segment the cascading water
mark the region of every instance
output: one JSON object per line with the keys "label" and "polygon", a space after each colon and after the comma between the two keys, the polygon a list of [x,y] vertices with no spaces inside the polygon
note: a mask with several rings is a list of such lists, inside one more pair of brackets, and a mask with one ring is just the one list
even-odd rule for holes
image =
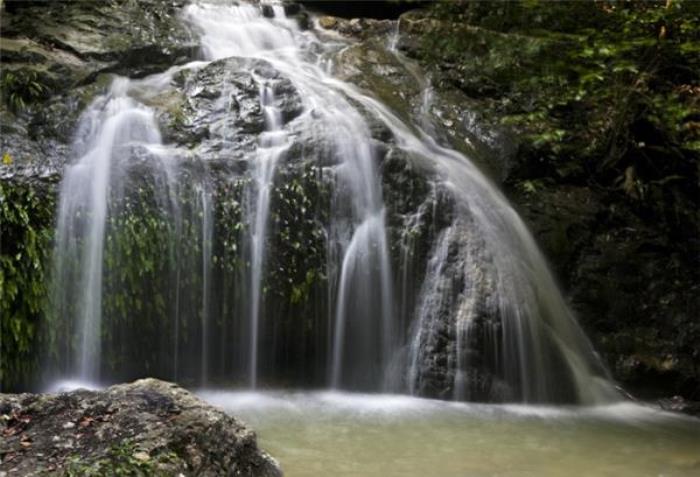
{"label": "cascading water", "polygon": [[[184,7],[184,18],[200,35],[204,60],[132,83],[122,78],[84,114],[76,141],[80,159],[67,170],[62,189],[58,225],[56,292],[59,314],[74,324],[66,349],[79,348],[77,361],[66,366],[87,380],[100,377],[100,342],[129,361],[129,366],[112,363],[111,376],[151,374],[202,383],[226,381],[257,387],[263,382],[367,390],[385,390],[470,400],[594,402],[614,396],[593,350],[571,314],[528,230],[501,194],[464,155],[436,144],[429,118],[433,92],[426,80],[418,124],[409,124],[377,99],[330,74],[346,43],[337,39],[322,42],[313,31],[302,31],[279,4],[235,5],[196,3]],[[111,256],[132,257],[131,248],[118,240],[127,232],[138,238],[126,207],[144,194],[156,197],[151,227],[168,238],[161,243],[143,245],[146,278],[125,273]],[[398,213],[394,195],[388,193],[386,163],[397,158],[420,165],[427,191],[412,209]],[[200,143],[161,137],[159,130],[170,128],[153,110],[183,89],[188,93],[181,106],[208,125],[204,128],[185,122]],[[162,338],[150,351],[137,348],[138,337],[125,330],[140,312]],[[129,280],[145,285],[134,310],[126,309],[121,300]],[[415,75],[415,68],[397,52],[398,29],[390,41],[390,52]],[[134,175],[137,167],[149,170],[150,186]],[[315,256],[320,263],[304,263],[306,256]],[[296,203],[284,194],[294,190]],[[295,242],[297,235],[313,242]],[[255,130],[256,141],[245,139]]]}
{"label": "cascading water", "polygon": [[[496,383],[481,399],[518,400],[533,402],[562,399],[596,402],[614,399],[617,394],[605,377],[605,373],[588,341],[569,310],[542,256],[526,226],[500,193],[470,161],[458,152],[440,146],[429,136],[422,132],[417,135],[386,107],[374,99],[363,95],[352,86],[344,85],[345,89],[383,120],[392,131],[400,146],[411,153],[432,161],[450,193],[457,197],[457,216],[470,217],[484,243],[479,252],[483,268],[495,283],[493,292],[497,298],[485,306],[490,315],[500,317],[497,323],[485,325],[482,338],[493,342],[484,352],[496,371],[496,379],[503,381],[516,389],[499,396]],[[455,325],[473,302],[463,290],[450,290],[462,295],[450,309],[452,333],[472,330],[471,326]],[[431,361],[431,346],[426,343],[417,344],[419,348],[424,360]],[[448,364],[453,375],[462,376],[464,372]],[[421,334],[425,335],[419,326],[415,327],[416,340],[421,341]],[[470,248],[469,240],[460,243],[459,248]],[[572,387],[564,396],[557,395],[568,386]],[[462,362],[462,358],[452,355],[451,362]],[[425,312],[418,309],[418,323]],[[500,339],[491,340],[493,334],[500,335]],[[437,311],[428,306],[429,314]]]}
{"label": "cascading water", "polygon": [[[138,100],[135,96],[152,94],[162,79],[157,76],[146,80],[133,81],[126,78],[116,78],[107,93],[97,98],[81,117],[74,143],[74,153],[80,158],[67,168],[62,182],[57,222],[57,235],[54,256],[53,302],[57,316],[67,325],[65,330],[55,331],[55,335],[66,334],[63,361],[58,367],[84,383],[99,383],[108,364],[103,361],[105,335],[120,335],[127,323],[119,323],[116,317],[131,314],[136,310],[124,310],[123,301],[114,302],[124,293],[125,271],[117,266],[119,261],[132,259],[133,249],[121,237],[138,234],[138,223],[125,220],[135,203],[135,198],[145,193],[145,187],[153,187],[152,199],[156,225],[168,228],[167,241],[156,245],[166,258],[169,274],[157,278],[166,280],[153,286],[170,290],[173,319],[172,348],[164,353],[172,358],[172,376],[176,379],[179,367],[181,314],[195,303],[202,322],[202,356],[206,354],[211,268],[212,218],[211,199],[206,180],[195,181],[191,191],[185,192],[179,177],[178,155],[163,145],[155,111]],[[183,270],[195,264],[190,259],[200,262],[200,288],[185,299],[180,277]],[[191,226],[200,255],[196,257],[182,251],[185,226]],[[182,195],[190,195],[191,210],[183,211]],[[203,383],[207,375],[206,359],[202,359],[201,374]],[[169,308],[165,300],[155,307]],[[153,258],[145,262],[154,268]],[[105,324],[105,310],[109,311],[109,318]],[[142,269],[131,273],[142,274]]]}
{"label": "cascading water", "polygon": [[[336,256],[342,257],[338,273],[337,302],[334,311],[330,382],[335,387],[341,386],[345,378],[354,383],[364,382],[369,374],[372,387],[383,380],[383,370],[390,360],[393,322],[391,274],[379,178],[369,130],[363,117],[336,90],[325,85],[330,79],[320,67],[303,59],[304,46],[316,42],[313,37],[300,31],[294,20],[287,20],[281,7],[274,8],[275,19],[267,20],[255,6],[191,5],[185,15],[201,32],[205,55],[211,60],[233,56],[253,57],[268,62],[290,80],[304,100],[304,109],[314,115],[301,118],[310,130],[317,130],[320,123],[327,129],[318,133],[330,146],[338,163],[330,172],[336,179],[335,201],[340,209],[332,213],[339,218],[331,224],[329,232],[331,247],[341,249]],[[250,317],[251,335],[250,382],[255,386],[258,364],[258,342],[260,290],[263,272],[263,248],[269,204],[269,189],[280,150],[261,153],[255,180],[258,191],[250,222],[252,229],[251,313]],[[263,88],[261,99],[265,113],[268,131],[277,131],[281,126],[271,119],[270,90]],[[346,344],[349,340],[359,346],[366,343],[366,350],[348,350]],[[266,132],[260,142],[263,149],[268,136],[279,138],[279,133]],[[353,370],[347,363],[351,357],[354,362]],[[381,328],[375,329],[376,322],[382,322]],[[352,323],[346,318],[353,314]],[[378,343],[371,343],[378,336]]]}
{"label": "cascading water", "polygon": [[101,350],[102,293],[103,279],[103,253],[108,212],[110,189],[118,189],[121,178],[117,164],[123,155],[128,155],[130,148],[160,144],[161,138],[152,112],[134,101],[126,95],[129,85],[128,79],[122,78],[115,80],[108,95],[95,102],[84,115],[78,130],[74,150],[81,158],[66,171],[61,190],[61,198],[57,225],[56,282],[59,287],[56,292],[56,305],[61,315],[76,315],[79,340],[75,366],[81,379],[89,381],[99,378]]}
{"label": "cascading water", "polygon": [[273,87],[266,84],[261,84],[260,89],[261,104],[264,112],[266,131],[260,136],[259,155],[255,168],[254,181],[257,192],[250,208],[249,222],[251,227],[251,264],[250,303],[251,311],[250,315],[251,331],[250,340],[251,346],[249,375],[251,387],[255,388],[257,384],[258,363],[259,323],[260,317],[262,278],[265,254],[265,242],[267,235],[267,230],[271,191],[276,164],[287,147],[285,134],[281,129],[281,114],[274,105],[275,96]]}
{"label": "cascading water", "polygon": [[197,192],[198,198],[198,209],[201,210],[201,239],[202,289],[202,320],[201,343],[201,381],[202,385],[207,385],[209,373],[208,364],[209,360],[208,351],[210,338],[211,314],[210,304],[211,298],[211,282],[212,242],[212,210],[210,193],[205,186],[200,188]]}

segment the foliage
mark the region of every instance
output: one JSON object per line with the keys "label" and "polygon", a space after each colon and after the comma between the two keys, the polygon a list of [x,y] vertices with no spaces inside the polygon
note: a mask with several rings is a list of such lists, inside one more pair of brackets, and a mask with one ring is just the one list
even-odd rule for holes
{"label": "foliage", "polygon": [[[662,2],[631,1],[559,2],[530,0],[521,2],[443,2],[431,6],[427,21],[414,23],[423,40],[415,55],[434,68],[437,88],[456,88],[471,98],[470,104],[487,122],[516,131],[520,147],[514,156],[506,187],[523,205],[546,251],[552,254],[572,292],[573,300],[604,354],[608,354],[617,377],[629,381],[629,371],[619,372],[622,361],[656,361],[673,356],[673,367],[648,364],[651,376],[671,376],[677,393],[697,398],[697,327],[691,325],[695,313],[700,221],[698,217],[700,88],[700,2],[670,0]],[[642,338],[639,330],[652,330]]]}
{"label": "foliage", "polygon": [[[170,359],[157,353],[174,348],[167,343],[187,341],[195,332],[192,318],[202,313],[202,220],[199,193],[192,178],[182,179],[184,186],[176,188],[172,197],[163,198],[163,186],[149,174],[132,171],[130,184],[123,196],[114,195],[110,201],[110,211],[105,235],[102,338],[105,361],[112,375],[130,371],[128,364],[136,362],[150,374],[170,376]],[[120,379],[132,379],[131,375],[122,375]],[[169,203],[171,199],[177,203],[176,209]],[[160,340],[160,346],[154,345],[154,340]],[[123,359],[129,353],[129,360]]]}
{"label": "foliage", "polygon": [[213,258],[214,265],[220,269],[221,273],[225,276],[233,274],[243,267],[240,248],[247,225],[243,217],[243,206],[241,198],[246,187],[250,185],[250,179],[241,177],[230,181],[224,181],[215,191],[214,200],[217,205],[215,213],[215,219],[217,226],[216,234],[218,238],[215,248]]}
{"label": "foliage", "polygon": [[[647,180],[658,180],[678,173],[677,168],[691,168],[688,157],[700,152],[697,119],[700,96],[698,87],[700,48],[700,4],[693,2],[549,2],[532,0],[525,2],[441,2],[433,7],[433,17],[454,26],[452,35],[440,30],[426,37],[423,50],[437,61],[455,64],[452,80],[468,94],[487,100],[495,117],[524,134],[536,155],[560,175],[601,173],[620,177],[629,165]],[[669,167],[654,161],[648,148],[657,145],[676,149],[687,157]],[[583,168],[570,169],[563,159],[573,154],[584,160]]]}
{"label": "foliage", "polygon": [[2,93],[3,100],[11,110],[18,112],[26,108],[29,104],[38,100],[44,97],[49,90],[42,82],[36,70],[26,69],[20,69],[14,70],[4,69],[0,75],[0,90]]}
{"label": "foliage", "polygon": [[[122,347],[132,341],[144,340],[143,346],[134,347],[142,353],[138,358],[147,369],[155,359],[148,353],[154,349],[146,344],[157,334],[158,325],[167,315],[167,297],[164,285],[167,286],[168,246],[173,232],[167,218],[153,208],[152,192],[139,184],[134,195],[109,204],[113,211],[109,217],[105,236],[103,302],[103,341],[107,348],[105,356],[111,369],[124,365]],[[126,339],[118,334],[120,330],[138,329],[136,334]]]}
{"label": "foliage", "polygon": [[614,200],[629,204],[636,214],[663,228],[678,244],[687,244],[687,257],[693,260],[698,227],[697,208],[700,147],[700,2],[670,0],[665,2],[553,2],[532,0],[523,2],[441,2],[432,6],[428,14],[432,25],[424,34],[416,54],[433,67],[443,86],[455,87],[477,101],[486,122],[515,130],[521,141],[516,172],[512,174],[512,190],[531,196],[539,194],[538,180],[552,180],[604,190]]}
{"label": "foliage", "polygon": [[0,386],[4,388],[16,386],[24,381],[37,364],[38,354],[37,326],[42,319],[47,297],[46,269],[50,254],[52,234],[53,194],[41,191],[28,184],[0,182]]}

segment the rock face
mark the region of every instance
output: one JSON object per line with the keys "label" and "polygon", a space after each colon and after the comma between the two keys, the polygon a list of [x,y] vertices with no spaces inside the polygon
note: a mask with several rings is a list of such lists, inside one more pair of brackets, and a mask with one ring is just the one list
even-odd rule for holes
{"label": "rock face", "polygon": [[146,9],[144,3],[119,0],[111,0],[104,2],[57,2],[19,5],[3,16],[3,61],[10,70],[16,70],[23,67],[34,68],[41,73],[47,83],[58,88],[68,88],[87,81],[101,72],[115,72],[139,77],[156,72],[173,65],[187,61],[197,48],[192,36],[177,16],[179,9],[185,2],[149,2]]}
{"label": "rock face", "polygon": [[198,50],[195,38],[177,15],[185,2],[136,2],[121,0],[110,0],[103,2],[6,2],[1,20],[2,38],[0,49],[3,66],[1,74],[3,97],[0,107],[0,127],[2,131],[2,150],[13,158],[12,171],[3,171],[1,175],[16,173],[46,175],[60,170],[69,152],[66,144],[70,142],[78,116],[94,97],[108,87],[111,73],[139,77],[158,72],[193,59]]}
{"label": "rock face", "polygon": [[275,460],[257,446],[255,433],[238,420],[207,404],[189,392],[173,384],[153,379],[144,379],[129,384],[115,385],[103,391],[80,390],[59,394],[36,394],[0,395],[0,475],[45,475],[49,473],[76,475],[180,475],[273,477],[283,475]]}

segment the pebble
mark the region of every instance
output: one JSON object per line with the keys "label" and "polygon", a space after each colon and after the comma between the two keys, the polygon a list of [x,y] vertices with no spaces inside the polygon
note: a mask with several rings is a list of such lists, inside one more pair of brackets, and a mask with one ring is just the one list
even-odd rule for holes
{"label": "pebble", "polygon": [[133,455],[134,458],[140,461],[144,462],[149,460],[150,459],[150,455],[146,452],[141,451],[139,452],[135,452]]}

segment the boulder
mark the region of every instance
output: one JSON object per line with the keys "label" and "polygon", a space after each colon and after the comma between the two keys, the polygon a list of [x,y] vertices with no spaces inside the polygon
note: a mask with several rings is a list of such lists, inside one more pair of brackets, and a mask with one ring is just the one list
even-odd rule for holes
{"label": "boulder", "polygon": [[48,473],[75,475],[175,475],[275,477],[283,475],[275,460],[258,447],[255,433],[238,420],[211,406],[179,386],[154,379],[142,379],[129,384],[116,385],[101,391],[78,390],[59,394],[34,394],[0,395],[0,475],[44,475]]}

